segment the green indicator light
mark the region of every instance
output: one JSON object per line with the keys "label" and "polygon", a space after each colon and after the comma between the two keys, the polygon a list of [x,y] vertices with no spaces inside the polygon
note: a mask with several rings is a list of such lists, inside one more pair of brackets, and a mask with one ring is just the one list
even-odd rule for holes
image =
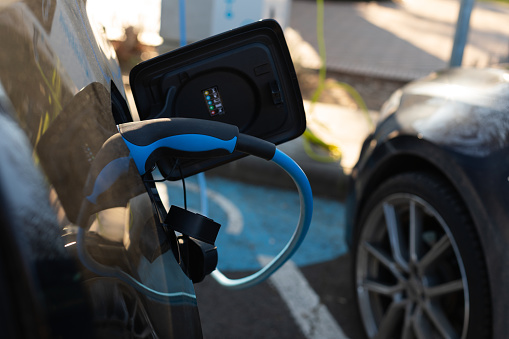
{"label": "green indicator light", "polygon": [[217,86],[216,86],[205,89],[201,91],[203,98],[211,116],[225,114],[225,109],[224,109],[222,100]]}

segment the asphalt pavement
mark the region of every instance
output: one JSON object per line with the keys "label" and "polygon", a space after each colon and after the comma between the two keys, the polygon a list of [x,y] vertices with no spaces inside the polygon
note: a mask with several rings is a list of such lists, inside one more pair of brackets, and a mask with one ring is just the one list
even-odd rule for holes
{"label": "asphalt pavement", "polygon": [[[460,0],[402,0],[400,1],[366,2],[326,1],[324,8],[324,35],[327,52],[327,69],[337,71],[398,80],[414,80],[434,71],[447,67],[450,58],[459,10]],[[509,62],[509,27],[507,20],[509,13],[509,5],[501,3],[477,1],[472,12],[468,39],[463,60],[463,66],[472,67],[484,67],[497,62]],[[316,33],[316,2],[308,0],[293,0],[291,10],[290,28],[294,30],[317,52],[318,48]]]}
{"label": "asphalt pavement", "polygon": [[[362,338],[362,330],[357,312],[351,312],[355,309],[350,276],[350,262],[344,235],[344,204],[337,200],[315,197],[313,217],[307,237],[292,258],[265,282],[243,290],[230,290],[221,286],[210,276],[195,286],[205,338],[282,338],[325,339]],[[216,243],[219,257],[218,268],[230,278],[245,277],[260,269],[284,248],[299,220],[299,196],[296,190],[277,189],[233,181],[226,178],[207,176],[206,181],[207,208],[202,205],[200,181],[196,176],[186,179],[187,203],[188,209],[199,211],[207,210],[206,215],[222,225]],[[168,208],[170,203],[179,206],[184,205],[181,182],[161,182],[156,184],[163,203]]]}

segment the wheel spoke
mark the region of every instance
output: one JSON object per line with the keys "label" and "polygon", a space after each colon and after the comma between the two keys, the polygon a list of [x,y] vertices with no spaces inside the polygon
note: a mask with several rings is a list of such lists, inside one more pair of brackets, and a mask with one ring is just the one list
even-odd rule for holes
{"label": "wheel spoke", "polygon": [[403,276],[401,274],[398,270],[395,263],[394,262],[390,256],[382,250],[367,242],[364,242],[363,245],[366,250],[382,264],[391,271],[392,274],[400,281],[404,280]]}
{"label": "wheel spoke", "polygon": [[391,335],[396,325],[400,324],[401,320],[401,316],[402,308],[406,306],[407,302],[405,301],[403,302],[392,302],[389,306],[381,322],[380,322],[377,334],[374,338],[387,338],[391,337]]}
{"label": "wheel spoke", "polygon": [[433,245],[431,249],[427,252],[418,264],[421,270],[423,270],[427,267],[442,255],[451,245],[449,237],[445,233],[440,240]]}
{"label": "wheel spoke", "polygon": [[424,321],[424,314],[423,314],[421,306],[418,305],[416,310],[415,311],[412,319],[412,323],[414,332],[417,339],[424,339],[431,338],[434,336],[433,335],[429,326],[427,322]]}
{"label": "wheel spoke", "polygon": [[387,203],[383,204],[384,215],[389,237],[390,244],[393,256],[397,264],[401,266],[405,271],[408,271],[408,264],[404,258],[402,253],[401,240],[401,236],[395,209],[394,206]]}
{"label": "wheel spoke", "polygon": [[129,310],[123,294],[117,284],[115,284],[113,290],[111,294],[114,296],[112,300],[114,300],[112,307],[113,307],[114,311],[113,311],[115,315],[121,314],[122,316],[122,322],[126,325],[129,321]]}
{"label": "wheel spoke", "polygon": [[363,286],[368,291],[380,294],[387,296],[392,296],[397,293],[403,290],[404,288],[401,284],[391,285],[387,285],[367,279],[364,283]]}
{"label": "wheel spoke", "polygon": [[138,312],[138,306],[139,308],[138,304],[139,302],[137,298],[135,298],[133,307],[131,308],[133,308],[131,312],[131,320],[134,320]]}
{"label": "wheel spoke", "polygon": [[410,201],[410,233],[409,237],[410,257],[411,262],[416,263],[418,262],[419,255],[421,248],[422,223],[422,218],[421,211],[416,205],[415,201]]}
{"label": "wheel spoke", "polygon": [[[444,219],[439,213],[444,207],[437,209],[419,196],[404,191],[378,197],[374,209],[368,215],[358,243],[357,251],[361,260],[357,263],[356,280],[363,319],[369,335],[378,338],[388,338],[397,336],[403,339],[448,338],[460,338],[468,324],[468,319],[455,319],[463,313],[468,318],[468,299],[464,295],[468,288],[461,256],[458,253],[454,239],[454,229],[450,229],[446,222],[455,220]],[[459,310],[449,303],[446,298],[460,298]]]}
{"label": "wheel spoke", "polygon": [[460,279],[453,281],[435,286],[425,288],[425,293],[428,297],[433,298],[431,297],[436,297],[455,292],[463,290],[464,287],[463,283],[464,282]]}
{"label": "wheel spoke", "polygon": [[441,334],[443,338],[452,339],[459,337],[455,330],[443,312],[439,307],[435,306],[431,303],[427,302],[424,307],[426,314],[440,334]]}
{"label": "wheel spoke", "polygon": [[408,303],[406,306],[405,310],[405,314],[402,333],[401,336],[402,339],[409,339],[413,338],[412,335],[412,312],[414,305],[413,303]]}

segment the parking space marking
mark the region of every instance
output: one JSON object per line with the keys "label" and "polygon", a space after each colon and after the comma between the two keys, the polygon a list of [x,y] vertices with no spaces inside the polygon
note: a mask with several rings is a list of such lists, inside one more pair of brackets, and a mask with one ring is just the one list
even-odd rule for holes
{"label": "parking space marking", "polygon": [[[241,211],[228,199],[219,193],[211,189],[207,189],[207,198],[221,208],[226,213],[227,221],[225,232],[231,235],[237,235],[241,234],[244,226],[244,220]],[[181,182],[168,182],[163,183],[156,183],[156,186],[160,195],[161,200],[166,209],[168,210],[170,206],[170,200],[168,190],[169,187],[179,190],[183,188]],[[199,194],[200,188],[198,184],[191,182],[187,182],[186,187],[187,191]],[[190,210],[201,213],[200,209],[195,211],[196,207],[191,206]]]}
{"label": "parking space marking", "polygon": [[[228,222],[227,221],[226,233],[232,235],[237,235],[241,234],[244,226],[244,222],[242,214],[240,210],[228,199],[219,193],[210,189],[207,189],[207,197],[220,206],[226,213]],[[200,187],[196,186],[198,191]]]}
{"label": "parking space marking", "polygon": [[[299,206],[297,193],[284,190],[270,189],[229,181],[218,177],[207,179],[207,196],[210,202],[210,217],[226,226],[226,231],[217,240],[218,247],[221,251],[219,268],[224,271],[258,269],[268,263],[280,251],[279,247],[286,242],[298,218]],[[316,198],[314,217],[310,233],[294,257],[269,278],[269,282],[274,287],[285,303],[296,324],[307,339],[342,339],[347,338],[342,329],[315,292],[297,266],[328,260],[346,251],[343,235],[342,218],[345,206],[337,202]],[[157,186],[165,204],[182,204],[182,186],[180,182],[166,182]],[[191,179],[186,181],[189,208],[195,211],[200,210],[199,186]],[[257,207],[263,205],[263,212]]]}
{"label": "parking space marking", "polygon": [[[276,272],[269,278],[269,282],[274,286],[287,306],[292,316],[306,338],[311,339],[345,339],[347,338],[343,331],[325,305],[321,303],[319,297],[309,284],[294,262],[288,261]],[[273,258],[261,255],[257,258],[261,265],[267,265]]]}
{"label": "parking space marking", "polygon": [[[219,177],[207,177],[208,217],[223,225],[216,241],[219,257],[218,268],[224,272],[255,270],[259,269],[258,255],[276,256],[288,241],[298,222],[300,207],[298,191],[277,189],[230,181]],[[345,206],[340,202],[315,196],[313,218],[307,237],[292,259],[298,266],[318,263],[336,258],[347,251],[344,235],[345,229],[344,220]],[[183,206],[182,182],[178,181],[155,184],[167,209],[170,203],[179,206]],[[200,189],[195,177],[186,179],[188,208],[196,213],[201,209]]]}

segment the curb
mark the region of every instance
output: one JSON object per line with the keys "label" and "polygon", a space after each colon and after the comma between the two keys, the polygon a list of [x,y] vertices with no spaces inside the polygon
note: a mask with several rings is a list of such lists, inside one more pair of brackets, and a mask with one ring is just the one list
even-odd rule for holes
{"label": "curb", "polygon": [[[314,195],[339,200],[344,200],[346,193],[346,187],[348,179],[348,175],[338,162],[328,163],[319,163],[309,158],[305,153],[302,142],[302,137],[301,137],[278,146],[278,148],[292,158],[302,169],[308,178]],[[206,172],[207,175],[218,176],[233,180],[244,182],[249,184],[275,187],[283,189],[295,189],[295,185],[290,177],[280,168],[272,162],[251,156],[246,157]]]}
{"label": "curb", "polygon": [[[316,103],[313,110],[310,109],[310,103],[306,100],[304,104],[307,115],[307,126],[325,142],[339,146],[342,153],[341,161],[325,163],[316,161],[310,158],[304,150],[302,136],[278,146],[278,148],[292,158],[302,169],[308,178],[314,195],[333,199],[342,200],[346,197],[346,190],[350,173],[358,158],[363,141],[370,132],[370,125],[362,111],[355,110],[332,104]],[[250,156],[243,158],[207,172],[207,174],[223,176],[229,179],[240,181],[256,185],[262,185],[287,189],[293,189],[295,185],[290,177],[274,163]],[[378,112],[370,112],[371,119],[377,118]]]}

